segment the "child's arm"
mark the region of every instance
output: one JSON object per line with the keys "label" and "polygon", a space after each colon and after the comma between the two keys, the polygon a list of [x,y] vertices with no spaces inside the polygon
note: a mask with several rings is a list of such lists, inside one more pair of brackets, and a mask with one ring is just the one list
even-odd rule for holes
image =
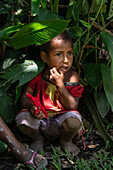
{"label": "child's arm", "polygon": [[37,110],[36,106],[33,105],[30,100],[27,96],[27,93],[31,94],[32,95],[33,95],[33,91],[34,92],[32,88],[29,86],[27,86],[24,91],[22,95],[20,100],[21,104],[23,107],[24,108],[28,109],[31,113],[33,117],[40,119],[43,119],[44,117],[43,113],[38,115],[35,114],[35,110]]}
{"label": "child's arm", "polygon": [[[50,70],[50,81],[56,85],[59,92],[61,101],[63,105],[65,108],[70,110],[73,109],[71,110],[77,109],[79,101],[79,98],[75,97],[72,96],[67,90],[65,86],[63,81],[64,77],[64,75],[62,71],[59,71],[59,72],[55,69],[57,68],[54,68]],[[79,82],[79,77],[77,73],[76,73],[72,75],[71,78],[71,82]]]}
{"label": "child's arm", "polygon": [[21,102],[22,107],[28,109],[30,111],[33,106],[30,101],[26,94],[27,93],[31,93],[29,94],[33,95],[33,89],[29,86],[27,86],[24,90],[22,94],[20,100],[20,104]]}

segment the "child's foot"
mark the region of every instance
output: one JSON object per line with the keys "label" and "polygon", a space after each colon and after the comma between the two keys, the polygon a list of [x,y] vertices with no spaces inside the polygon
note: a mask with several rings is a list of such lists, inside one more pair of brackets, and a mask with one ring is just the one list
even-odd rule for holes
{"label": "child's foot", "polygon": [[[43,169],[47,166],[47,162],[46,157],[45,159],[42,155],[38,154],[32,150],[24,148],[21,148],[19,156],[19,160],[28,167],[29,166],[33,167],[31,168]],[[18,159],[18,154],[17,157]]]}
{"label": "child's foot", "polygon": [[60,142],[61,146],[65,148],[65,150],[66,148],[70,155],[71,154],[77,155],[80,151],[80,150],[76,145],[71,142],[73,141],[66,141],[62,139],[60,139]]}

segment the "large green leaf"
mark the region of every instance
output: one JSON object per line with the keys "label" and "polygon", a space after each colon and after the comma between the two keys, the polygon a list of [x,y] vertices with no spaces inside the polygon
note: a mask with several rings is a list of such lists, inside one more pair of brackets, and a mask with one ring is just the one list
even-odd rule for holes
{"label": "large green leaf", "polygon": [[0,98],[0,116],[8,123],[12,122],[15,116],[14,102],[14,98],[11,96],[7,94],[6,94],[1,97]]}
{"label": "large green leaf", "polygon": [[15,65],[19,63],[22,63],[24,61],[27,54],[24,53],[23,50],[14,50],[12,47],[11,49],[7,49],[5,55],[4,59],[5,58],[3,61],[2,69],[5,69],[13,65]]}
{"label": "large green leaf", "polygon": [[53,12],[47,9],[40,8],[38,12],[38,16],[35,17],[33,21],[36,22],[38,22],[40,20],[52,20],[55,19],[53,20],[59,19],[59,18],[58,14],[56,14]]}
{"label": "large green leaf", "polygon": [[[26,83],[32,79],[43,70],[44,66],[43,62],[41,61],[38,62],[38,65],[35,62],[26,60],[23,64],[21,64],[15,65],[9,68],[4,70],[5,71],[0,72],[0,87],[4,86],[9,82],[11,81],[12,83],[18,80],[19,81],[19,85],[17,86],[21,86]],[[39,67],[37,66],[39,65]]]}
{"label": "large green leaf", "polygon": [[89,10],[89,4],[88,0],[83,0],[82,5],[81,14],[84,15],[88,14]]}
{"label": "large green leaf", "polygon": [[73,36],[80,37],[82,35],[83,31],[84,30],[80,27],[76,26],[72,27],[71,26],[68,30],[67,28],[68,31],[73,33],[75,35]]}
{"label": "large green leaf", "polygon": [[98,110],[102,118],[104,118],[107,114],[109,110],[110,106],[108,101],[105,95],[106,94],[102,92],[98,93],[97,94],[95,91],[94,96]]}
{"label": "large green leaf", "polygon": [[8,36],[12,33],[20,30],[21,27],[22,29],[23,24],[19,25],[16,25],[8,27],[0,31],[0,41],[5,39],[9,37]]}
{"label": "large green leaf", "polygon": [[[106,47],[109,52],[112,59],[113,62],[113,36],[109,33],[108,32],[104,33],[101,32],[100,34],[104,43]],[[113,63],[112,61],[111,68],[111,73],[112,83],[113,81]]]}
{"label": "large green leaf", "polygon": [[31,23],[26,25],[22,28],[12,37],[7,40],[7,42],[8,44],[16,49],[22,48],[33,44],[37,44],[41,45],[41,44],[45,43],[53,38],[63,31],[67,26],[69,22],[70,21],[64,20],[41,20],[37,22],[33,22]]}
{"label": "large green leaf", "polygon": [[40,4],[40,0],[31,0],[31,13],[33,16],[36,15],[39,9]]}
{"label": "large green leaf", "polygon": [[92,63],[88,63],[84,65],[84,73],[87,80],[90,86],[91,85],[96,91],[98,87],[101,81],[102,81],[101,70],[100,64]]}
{"label": "large green leaf", "polygon": [[110,103],[112,110],[113,112],[113,87],[111,79],[111,69],[104,64],[101,64],[101,70],[102,74],[103,84],[105,92],[107,98],[109,103]]}
{"label": "large green leaf", "polygon": [[78,0],[74,2],[73,7],[72,14],[75,20],[78,20],[79,18],[80,12],[82,7],[81,3],[82,5],[82,0]]}

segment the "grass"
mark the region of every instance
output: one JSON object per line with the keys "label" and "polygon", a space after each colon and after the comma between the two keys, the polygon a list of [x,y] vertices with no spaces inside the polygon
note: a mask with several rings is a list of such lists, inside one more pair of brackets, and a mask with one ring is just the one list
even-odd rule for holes
{"label": "grass", "polygon": [[[64,160],[68,160],[69,164],[70,162],[71,168],[71,169],[76,170],[112,170],[113,168],[113,155],[112,151],[111,154],[109,149],[109,152],[104,149],[100,150],[102,151],[97,152],[88,160],[86,160],[82,158],[76,158],[73,156],[69,156],[69,154],[66,150],[66,153],[62,153],[60,147],[59,148],[57,152],[55,150],[53,146],[51,146],[53,151],[53,161],[54,167],[58,170],[64,169],[63,168],[62,160],[65,158],[67,158]],[[62,154],[62,158],[61,156]]]}

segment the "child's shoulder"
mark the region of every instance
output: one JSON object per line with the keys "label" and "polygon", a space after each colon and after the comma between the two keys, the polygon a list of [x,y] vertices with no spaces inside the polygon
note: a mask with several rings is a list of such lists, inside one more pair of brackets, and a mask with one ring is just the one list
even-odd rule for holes
{"label": "child's shoulder", "polygon": [[69,70],[68,77],[69,75],[69,82],[79,82],[79,75],[76,71],[72,70]]}

